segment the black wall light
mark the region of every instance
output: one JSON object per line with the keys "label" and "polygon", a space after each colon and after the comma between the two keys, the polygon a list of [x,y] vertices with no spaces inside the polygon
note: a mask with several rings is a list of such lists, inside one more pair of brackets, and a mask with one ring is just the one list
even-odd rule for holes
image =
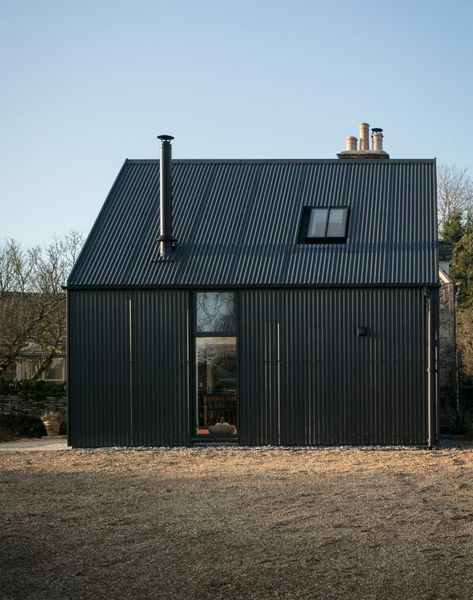
{"label": "black wall light", "polygon": [[363,327],[358,327],[357,334],[360,337],[367,337],[369,333],[368,327],[362,326]]}

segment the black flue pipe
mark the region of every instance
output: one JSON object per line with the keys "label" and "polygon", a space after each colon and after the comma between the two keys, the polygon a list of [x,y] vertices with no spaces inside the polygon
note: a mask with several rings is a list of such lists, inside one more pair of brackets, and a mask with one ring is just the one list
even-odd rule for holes
{"label": "black flue pipe", "polygon": [[174,138],[169,135],[159,135],[158,137],[161,141],[160,168],[160,236],[158,237],[159,247],[159,253],[161,257],[166,256],[171,248],[175,247],[176,240],[172,235],[172,211],[171,170],[172,148],[171,142]]}

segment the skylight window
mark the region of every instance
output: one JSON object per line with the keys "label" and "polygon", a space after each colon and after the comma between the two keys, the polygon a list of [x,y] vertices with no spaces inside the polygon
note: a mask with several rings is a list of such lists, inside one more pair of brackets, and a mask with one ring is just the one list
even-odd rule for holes
{"label": "skylight window", "polygon": [[347,207],[329,207],[323,208],[305,207],[303,217],[299,241],[301,243],[310,243],[345,242],[347,237],[348,216],[349,210]]}

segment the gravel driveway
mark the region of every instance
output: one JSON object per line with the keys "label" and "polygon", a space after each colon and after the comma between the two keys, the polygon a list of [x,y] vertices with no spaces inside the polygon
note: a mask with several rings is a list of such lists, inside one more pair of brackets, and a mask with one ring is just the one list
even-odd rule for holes
{"label": "gravel driveway", "polygon": [[196,449],[192,450],[9,452],[0,453],[0,596],[3,600],[108,599],[305,599],[471,599],[473,595],[473,450],[354,450]]}

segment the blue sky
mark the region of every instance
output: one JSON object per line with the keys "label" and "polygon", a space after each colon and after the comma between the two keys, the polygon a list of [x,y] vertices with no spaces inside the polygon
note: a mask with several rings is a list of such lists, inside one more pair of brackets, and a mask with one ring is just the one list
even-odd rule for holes
{"label": "blue sky", "polygon": [[333,158],[343,148],[346,135],[358,135],[358,122],[384,128],[385,148],[393,158],[437,158],[439,162],[467,167],[473,177],[473,3],[469,1],[336,1],[179,1],[144,1],[0,0],[0,53],[1,81],[0,104],[0,240],[12,237],[29,246],[76,229],[87,234],[125,158],[153,158],[158,156],[158,133],[174,134],[173,155],[177,158]]}

